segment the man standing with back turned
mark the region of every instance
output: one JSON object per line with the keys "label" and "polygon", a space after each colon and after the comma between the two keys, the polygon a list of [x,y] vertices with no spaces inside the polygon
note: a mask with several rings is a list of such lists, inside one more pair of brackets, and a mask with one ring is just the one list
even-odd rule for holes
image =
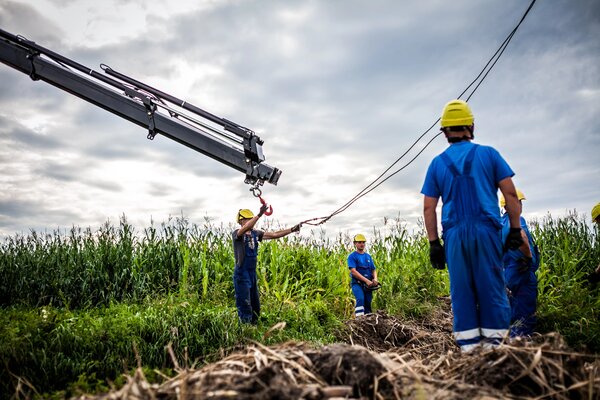
{"label": "man standing with back turned", "polygon": [[[447,261],[450,279],[450,290],[454,319],[453,328],[455,339],[463,352],[468,352],[480,345],[491,347],[498,345],[507,334],[510,323],[510,307],[505,288],[502,257],[503,249],[497,191],[499,187],[505,199],[510,222],[510,230],[504,246],[515,250],[523,243],[518,212],[518,199],[512,179],[514,172],[494,148],[472,143],[474,136],[474,117],[467,103],[461,100],[452,100],[444,107],[441,119],[441,129],[450,145],[444,152],[433,159],[428,169],[421,192],[424,196],[424,221],[430,243],[430,260],[435,269],[444,269]],[[442,223],[444,246],[439,241],[436,209],[440,196],[442,200]]]}

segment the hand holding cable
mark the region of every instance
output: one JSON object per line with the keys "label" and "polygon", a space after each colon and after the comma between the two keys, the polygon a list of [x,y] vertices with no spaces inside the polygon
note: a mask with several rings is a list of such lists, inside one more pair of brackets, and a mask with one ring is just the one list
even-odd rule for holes
{"label": "hand holding cable", "polygon": [[299,232],[302,226],[302,223],[299,223],[295,225],[289,230],[292,232]]}

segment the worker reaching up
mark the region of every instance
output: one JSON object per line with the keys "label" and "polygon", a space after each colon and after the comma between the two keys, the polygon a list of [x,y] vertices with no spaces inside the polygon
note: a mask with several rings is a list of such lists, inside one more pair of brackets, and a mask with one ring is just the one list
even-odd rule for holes
{"label": "worker reaching up", "polygon": [[[454,317],[453,328],[455,339],[463,352],[468,352],[480,345],[491,347],[498,345],[508,333],[510,318],[510,307],[505,289],[502,263],[503,247],[500,233],[501,227],[497,193],[499,187],[506,200],[510,223],[510,227],[505,246],[516,250],[523,242],[519,220],[517,195],[512,179],[514,172],[498,152],[492,147],[474,144],[474,119],[471,109],[465,101],[453,100],[445,105],[441,118],[441,129],[450,145],[443,153],[433,159],[429,166],[421,192],[424,196],[424,221],[430,243],[430,260],[435,269],[444,269],[447,261],[449,271],[451,300]],[[440,196],[443,202],[441,217],[444,245],[440,242],[436,209]]]}
{"label": "worker reaching up", "polygon": [[351,284],[351,288],[356,300],[355,309],[355,316],[360,317],[372,312],[371,306],[373,293],[374,290],[380,287],[377,278],[377,271],[371,255],[365,251],[366,243],[366,237],[362,234],[356,234],[353,239],[353,243],[355,247],[355,251],[350,254],[347,259],[347,263],[350,270]]}
{"label": "worker reaching up", "polygon": [[266,239],[275,239],[283,237],[293,232],[299,232],[302,224],[298,224],[290,228],[274,232],[267,232],[254,229],[254,226],[267,210],[268,206],[264,203],[256,217],[250,209],[240,209],[236,217],[236,221],[240,224],[240,228],[233,231],[232,236],[235,261],[234,279],[234,285],[236,304],[239,318],[242,323],[247,323],[256,324],[260,315],[260,305],[259,294],[256,271],[258,250],[259,242]]}
{"label": "worker reaching up", "polygon": [[[527,337],[532,335],[535,329],[536,319],[537,290],[538,284],[536,273],[539,266],[539,252],[531,234],[525,219],[522,215],[522,201],[526,199],[525,195],[517,188],[517,195],[518,199],[517,210],[520,216],[520,222],[523,244],[517,249],[505,251],[503,258],[505,279],[511,310],[511,320],[510,337],[518,336]],[[506,238],[510,229],[510,222],[508,213],[503,213],[502,218],[503,229],[501,237]],[[501,195],[500,204],[505,210],[509,210],[505,200]]]}

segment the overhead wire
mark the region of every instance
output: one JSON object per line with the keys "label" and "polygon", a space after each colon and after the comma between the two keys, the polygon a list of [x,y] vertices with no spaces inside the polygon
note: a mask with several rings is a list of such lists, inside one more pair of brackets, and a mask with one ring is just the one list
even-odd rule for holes
{"label": "overhead wire", "polygon": [[[360,191],[350,200],[327,216],[314,218],[304,221],[303,224],[312,225],[320,225],[326,222],[330,219],[346,210],[357,201],[406,168],[421,155],[424,151],[441,133],[440,131],[428,141],[414,157],[401,167],[384,178],[383,177],[415,147],[437,124],[441,118],[439,118],[418,137],[401,156],[400,156],[375,179]],[[474,84],[475,86],[465,100],[469,101],[483,82],[487,77],[505,51],[513,37],[527,16],[537,0],[532,0],[521,19],[490,58],[478,74],[473,80],[461,93],[457,98],[461,98]]]}

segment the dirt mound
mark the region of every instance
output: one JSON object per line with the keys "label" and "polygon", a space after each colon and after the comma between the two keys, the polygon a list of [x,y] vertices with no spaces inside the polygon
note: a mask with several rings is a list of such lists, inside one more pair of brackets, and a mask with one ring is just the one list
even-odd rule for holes
{"label": "dirt mound", "polygon": [[450,311],[449,299],[447,304],[443,303],[444,307],[436,310],[431,316],[421,320],[400,320],[381,311],[360,318],[346,321],[346,329],[339,332],[337,336],[339,340],[347,343],[360,345],[370,350],[378,352],[394,351],[394,352],[410,350],[417,351],[423,356],[444,353],[450,350],[458,350],[452,338],[452,315]]}
{"label": "dirt mound", "polygon": [[349,342],[316,348],[304,343],[290,343],[269,347],[254,343],[214,363],[197,370],[179,369],[179,374],[159,385],[148,383],[140,369],[121,390],[98,396],[83,396],[79,399],[305,399],[309,400],[341,398],[352,399],[504,399],[508,398],[589,399],[600,399],[600,356],[569,351],[558,334],[539,336],[529,341],[516,341],[494,349],[481,349],[469,354],[461,354],[451,338],[451,318],[443,313],[427,321],[402,321],[382,313],[347,322],[347,328],[340,336]]}

